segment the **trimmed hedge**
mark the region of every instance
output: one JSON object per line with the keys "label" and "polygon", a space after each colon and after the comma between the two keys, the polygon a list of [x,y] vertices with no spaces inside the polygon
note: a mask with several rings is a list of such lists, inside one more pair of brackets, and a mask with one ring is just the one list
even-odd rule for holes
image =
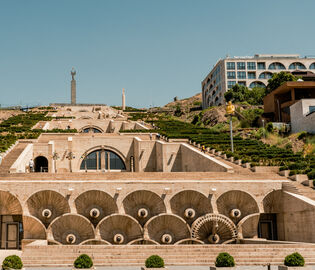
{"label": "trimmed hedge", "polygon": [[10,255],[5,258],[2,264],[2,268],[5,269],[21,269],[23,268],[23,264],[20,257],[16,255]]}
{"label": "trimmed hedge", "polygon": [[152,255],[146,259],[145,263],[145,267],[148,268],[164,268],[164,261],[160,256],[156,255]]}
{"label": "trimmed hedge", "polygon": [[296,252],[294,253],[293,253],[285,257],[284,264],[287,266],[304,266],[305,262],[303,256],[297,252]]}
{"label": "trimmed hedge", "polygon": [[233,267],[235,266],[235,262],[233,256],[232,257],[229,253],[223,252],[224,253],[219,253],[219,254],[216,259],[215,264],[216,267]]}
{"label": "trimmed hedge", "polygon": [[92,267],[93,266],[93,262],[91,258],[87,255],[85,254],[83,254],[79,256],[74,262],[74,267],[80,269],[87,269]]}

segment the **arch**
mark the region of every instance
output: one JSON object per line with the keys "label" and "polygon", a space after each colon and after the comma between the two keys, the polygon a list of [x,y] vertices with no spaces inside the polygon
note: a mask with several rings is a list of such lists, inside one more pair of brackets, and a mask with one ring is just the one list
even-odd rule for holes
{"label": "arch", "polygon": [[294,62],[293,64],[292,62],[289,66],[289,69],[300,70],[306,69],[305,65],[300,62]]}
{"label": "arch", "polygon": [[20,201],[13,195],[8,191],[6,191],[0,190],[0,215],[22,215],[22,207]]}
{"label": "arch", "polygon": [[129,242],[128,245],[158,245],[160,244],[156,242],[156,241],[148,239],[140,238]]}
{"label": "arch", "polygon": [[[173,244],[183,239],[190,238],[190,230],[188,225],[185,220],[180,217],[173,214],[162,214],[153,217],[145,224],[144,229],[145,235],[147,234],[151,240],[153,240],[161,244]],[[168,235],[170,239],[167,243],[163,241],[163,236]]]}
{"label": "arch", "polygon": [[175,243],[175,245],[179,245],[194,244],[204,244],[204,242],[198,239],[192,238],[186,238],[188,239],[184,239],[179,241]]}
{"label": "arch", "polygon": [[[259,208],[257,203],[253,196],[248,193],[244,191],[238,190],[231,190],[222,194],[217,200],[217,204],[218,212],[232,219],[236,224],[244,217],[251,214],[255,213],[259,213]],[[232,211],[233,211],[236,210],[240,211],[240,215],[233,215]]]}
{"label": "arch", "polygon": [[277,190],[274,190],[268,193],[264,198],[262,202],[263,204],[263,209],[265,213],[281,213],[282,211],[282,200],[283,194],[281,189]]}
{"label": "arch", "polygon": [[284,65],[282,63],[278,62],[274,62],[270,64],[268,68],[268,69],[275,70],[284,70],[286,69]]}
{"label": "arch", "polygon": [[[161,197],[157,194],[151,191],[145,190],[138,190],[130,193],[124,198],[123,202],[123,206],[125,210],[126,214],[131,216],[138,220],[138,221],[142,226],[152,217],[162,213],[166,213],[166,208],[164,202]],[[143,209],[146,211],[146,215],[142,216],[139,212]]]}
{"label": "arch", "polygon": [[90,239],[86,240],[80,243],[79,245],[110,245],[110,243],[104,240],[100,239]]}
{"label": "arch", "polygon": [[243,237],[241,238],[252,238],[257,237],[258,227],[258,225],[260,217],[260,213],[255,213],[245,217],[239,222],[237,227],[240,235]]}
{"label": "arch", "polygon": [[79,131],[79,133],[90,133],[88,132],[97,133],[104,133],[104,130],[101,128],[97,126],[93,125],[89,125],[82,127]]}
{"label": "arch", "polygon": [[[57,217],[70,212],[70,208],[68,203],[65,197],[59,193],[55,191],[51,190],[44,190],[33,193],[27,200],[26,203],[30,214],[35,217],[39,219],[47,228],[51,222]],[[42,212],[47,209],[51,211],[51,215],[47,217]]]}
{"label": "arch", "polygon": [[191,236],[204,242],[208,244],[221,244],[229,240],[236,239],[238,234],[237,228],[231,219],[225,216],[220,214],[215,214],[207,214],[198,218],[192,225]]}
{"label": "arch", "polygon": [[273,73],[272,72],[264,71],[266,72],[262,72],[259,76],[258,78],[261,79],[268,79],[272,78]]}
{"label": "arch", "polygon": [[26,239],[41,239],[45,240],[46,238],[46,229],[45,227],[40,220],[35,217],[24,215],[23,218],[23,238]]}
{"label": "arch", "polygon": [[[88,219],[80,215],[76,214],[65,214],[57,218],[50,224],[47,230],[52,232],[54,240],[60,243],[65,245],[72,244],[77,245],[86,240],[95,238],[95,235],[93,226]],[[74,241],[70,244],[67,238],[70,234],[74,236]]]}
{"label": "arch", "polygon": [[259,81],[256,81],[252,82],[249,86],[249,88],[260,87],[261,87],[265,88],[266,86],[263,82]]}
{"label": "arch", "polygon": [[[102,219],[99,223],[96,228],[99,232],[102,239],[112,244],[126,244],[133,240],[138,239],[143,237],[143,231],[140,225],[137,220],[132,217],[127,215],[117,214],[113,214]],[[121,237],[122,242],[116,242],[114,238],[118,235],[122,236]]]}
{"label": "arch", "polygon": [[[75,204],[78,214],[82,215],[89,219],[95,227],[101,219],[102,220],[104,217],[118,212],[118,208],[114,199],[107,193],[103,191],[97,190],[90,190],[80,194],[75,200]],[[91,210],[96,209],[98,215],[96,216],[91,215]]]}
{"label": "arch", "polygon": [[34,160],[34,168],[35,172],[48,172],[48,159],[46,157],[42,156],[37,156]]}
{"label": "arch", "polygon": [[[173,196],[170,200],[170,204],[172,212],[177,215],[181,217],[190,225],[199,217],[208,213],[213,213],[213,208],[210,199],[203,194],[197,191],[191,190],[185,190],[179,192]],[[193,213],[192,217],[188,215],[184,212],[190,208]]]}
{"label": "arch", "polygon": [[315,69],[315,62],[313,63],[309,66],[309,69]]}
{"label": "arch", "polygon": [[[85,154],[82,156],[84,157],[80,165],[80,170],[101,170],[102,164],[103,163],[105,167],[102,169],[109,170],[113,170],[124,171],[126,170],[126,166],[124,160],[119,154],[120,153],[115,152],[112,150],[99,148]],[[103,155],[102,152],[106,152]]]}

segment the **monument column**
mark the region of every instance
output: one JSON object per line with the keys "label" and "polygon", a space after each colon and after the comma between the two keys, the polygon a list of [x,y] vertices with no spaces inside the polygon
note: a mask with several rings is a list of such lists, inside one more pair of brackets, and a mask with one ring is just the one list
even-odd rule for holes
{"label": "monument column", "polygon": [[76,70],[75,72],[74,68],[72,68],[71,73],[72,78],[71,83],[71,105],[75,105],[76,103],[76,79],[75,81],[74,77],[76,74]]}
{"label": "monument column", "polygon": [[125,90],[123,87],[122,92],[122,110],[125,110]]}

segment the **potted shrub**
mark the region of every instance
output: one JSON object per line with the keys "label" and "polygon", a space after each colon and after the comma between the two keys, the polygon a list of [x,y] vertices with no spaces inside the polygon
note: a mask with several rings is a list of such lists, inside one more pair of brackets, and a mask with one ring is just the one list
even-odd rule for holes
{"label": "potted shrub", "polygon": [[96,269],[93,266],[93,262],[89,255],[83,254],[81,254],[74,262],[74,269]]}
{"label": "potted shrub", "polygon": [[11,269],[21,269],[23,268],[23,264],[20,257],[16,255],[9,255],[11,256],[7,256],[3,261],[2,265],[2,269],[8,270]]}
{"label": "potted shrub", "polygon": [[291,269],[289,270],[300,269],[305,265],[305,262],[303,256],[297,252],[295,252],[285,257],[284,264],[285,265],[278,266],[278,270],[284,270]]}
{"label": "potted shrub", "polygon": [[229,253],[223,252],[224,253],[219,253],[219,254],[216,259],[215,263],[215,267],[210,266],[210,270],[221,269],[230,269],[235,267],[235,262],[233,256],[232,257]]}
{"label": "potted shrub", "polygon": [[146,259],[145,263],[145,267],[141,267],[142,270],[156,268],[162,268],[166,269],[166,267],[164,265],[164,261],[160,256],[156,255],[152,255]]}

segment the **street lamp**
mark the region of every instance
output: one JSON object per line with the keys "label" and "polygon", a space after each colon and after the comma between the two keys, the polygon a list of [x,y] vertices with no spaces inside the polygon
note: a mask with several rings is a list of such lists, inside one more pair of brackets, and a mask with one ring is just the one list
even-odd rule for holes
{"label": "street lamp", "polygon": [[230,130],[231,146],[231,152],[234,153],[233,137],[232,122],[232,115],[233,117],[235,110],[235,106],[231,103],[233,102],[229,101],[227,106],[226,109],[227,114],[230,116]]}

